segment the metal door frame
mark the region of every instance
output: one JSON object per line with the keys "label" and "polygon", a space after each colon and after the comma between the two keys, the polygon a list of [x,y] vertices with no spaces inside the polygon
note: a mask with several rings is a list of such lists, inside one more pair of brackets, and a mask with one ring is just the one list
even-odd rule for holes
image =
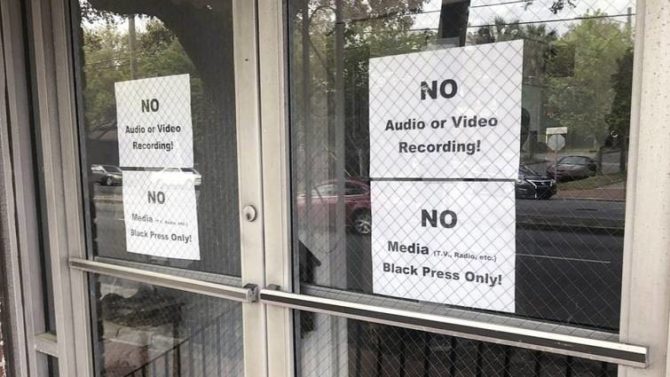
{"label": "metal door frame", "polygon": [[[57,22],[63,8],[52,13],[48,2],[33,2],[28,15],[26,4],[19,1],[3,0],[0,5],[2,11],[3,55],[7,69],[7,111],[3,129],[9,130],[13,161],[9,163],[4,182],[6,191],[12,188],[14,197],[9,197],[8,214],[17,220],[9,228],[10,243],[5,260],[11,292],[10,324],[13,334],[11,367],[16,376],[43,375],[47,372],[47,357],[58,357],[61,373],[83,371],[87,368],[86,355],[81,355],[76,359],[75,337],[86,340],[85,328],[74,323],[85,323],[86,306],[74,306],[75,302],[86,294],[81,275],[71,274],[67,265],[67,257],[80,255],[83,250],[78,247],[78,241],[83,235],[77,228],[76,206],[70,199],[78,193],[76,163],[70,156],[76,152],[76,138],[72,138],[72,128],[58,128],[59,123],[67,124],[71,115],[66,87],[53,85],[56,75],[64,74],[65,67],[54,65],[54,59],[61,58],[64,51],[59,48],[68,36],[61,33],[48,34],[63,27]],[[42,292],[41,285],[40,250],[37,238],[41,230],[37,223],[37,210],[33,165],[42,163],[45,183],[46,227],[50,236],[47,241],[53,263],[49,272],[52,276],[56,330],[61,337],[45,332],[45,311],[41,299],[50,292]],[[41,136],[43,161],[36,161],[30,152],[34,149],[31,127]],[[36,62],[34,74],[29,73],[29,55]],[[26,23],[36,26],[29,34]],[[31,42],[35,49],[28,50]]]}

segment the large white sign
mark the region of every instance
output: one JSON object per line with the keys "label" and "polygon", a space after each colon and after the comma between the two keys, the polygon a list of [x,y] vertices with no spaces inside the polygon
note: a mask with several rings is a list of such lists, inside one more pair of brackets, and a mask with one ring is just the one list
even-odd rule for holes
{"label": "large white sign", "polygon": [[373,289],[377,294],[498,311],[515,312],[515,207],[513,182],[400,182],[378,181],[371,184],[373,230],[372,235]]}
{"label": "large white sign", "polygon": [[170,170],[153,172],[143,171],[123,171],[123,200],[127,250],[131,252],[168,258],[196,260],[200,259],[195,187],[198,178],[194,173]]}
{"label": "large white sign", "polygon": [[521,96],[523,56],[523,40],[467,47],[436,50],[371,59],[369,64],[370,176],[374,178],[482,178],[517,179],[520,150]]}
{"label": "large white sign", "polygon": [[120,167],[193,167],[193,138],[189,74],[185,74],[120,82],[115,83]]}

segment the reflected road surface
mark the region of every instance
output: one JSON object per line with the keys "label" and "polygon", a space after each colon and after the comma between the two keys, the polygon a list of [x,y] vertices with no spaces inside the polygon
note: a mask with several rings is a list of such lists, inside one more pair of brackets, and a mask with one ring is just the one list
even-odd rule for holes
{"label": "reflected road surface", "polygon": [[[553,200],[517,200],[517,251],[516,282],[517,314],[534,318],[607,329],[618,329],[620,300],[623,242],[624,202],[577,200]],[[95,185],[94,211],[97,234],[95,240],[99,255],[121,258],[126,258],[121,187],[105,187]],[[371,293],[372,278],[371,273],[370,238],[347,232],[346,236],[347,254],[347,288],[361,292]],[[326,229],[315,229],[313,235],[315,239],[334,237],[333,232]],[[209,231],[201,225],[200,232]],[[320,273],[316,266],[315,274]]]}

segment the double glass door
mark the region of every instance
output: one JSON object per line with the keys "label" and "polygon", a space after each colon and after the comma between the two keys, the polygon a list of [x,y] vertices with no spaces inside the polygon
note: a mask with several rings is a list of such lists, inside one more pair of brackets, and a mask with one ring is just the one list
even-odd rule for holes
{"label": "double glass door", "polygon": [[70,261],[72,269],[86,271],[90,324],[92,373],[96,376],[506,376],[615,376],[618,364],[640,366],[647,360],[645,348],[618,343],[622,281],[624,214],[632,68],[632,2],[590,14],[593,4],[548,5],[538,2],[294,0],[138,1],[71,0],[67,4],[76,103],[86,257]]}

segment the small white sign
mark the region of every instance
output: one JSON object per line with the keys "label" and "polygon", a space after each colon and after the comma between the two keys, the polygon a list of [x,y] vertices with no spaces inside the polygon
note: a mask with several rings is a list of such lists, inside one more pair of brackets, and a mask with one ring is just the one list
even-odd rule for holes
{"label": "small white sign", "polygon": [[523,52],[523,41],[512,41],[375,58],[369,61],[369,78],[370,176],[374,178],[481,178],[516,179],[519,165]]}
{"label": "small white sign", "polygon": [[197,179],[196,175],[190,172],[160,171],[156,172],[140,171],[123,171],[123,200],[127,250],[134,253],[177,259],[200,260],[195,186]]}
{"label": "small white sign", "polygon": [[563,149],[566,145],[564,136],[561,134],[554,134],[550,136],[549,136],[547,140],[547,146],[553,151],[557,152]]}
{"label": "small white sign", "polygon": [[190,80],[187,74],[119,82],[115,83],[120,167],[193,167],[193,135],[191,109]]}
{"label": "small white sign", "polygon": [[371,183],[373,288],[373,293],[411,299],[490,310],[509,312],[515,312],[515,203],[513,182],[405,182],[376,181]]}
{"label": "small white sign", "polygon": [[568,132],[568,127],[549,127],[551,128],[547,128],[545,132],[547,136],[552,135],[561,134],[559,135],[567,134]]}

